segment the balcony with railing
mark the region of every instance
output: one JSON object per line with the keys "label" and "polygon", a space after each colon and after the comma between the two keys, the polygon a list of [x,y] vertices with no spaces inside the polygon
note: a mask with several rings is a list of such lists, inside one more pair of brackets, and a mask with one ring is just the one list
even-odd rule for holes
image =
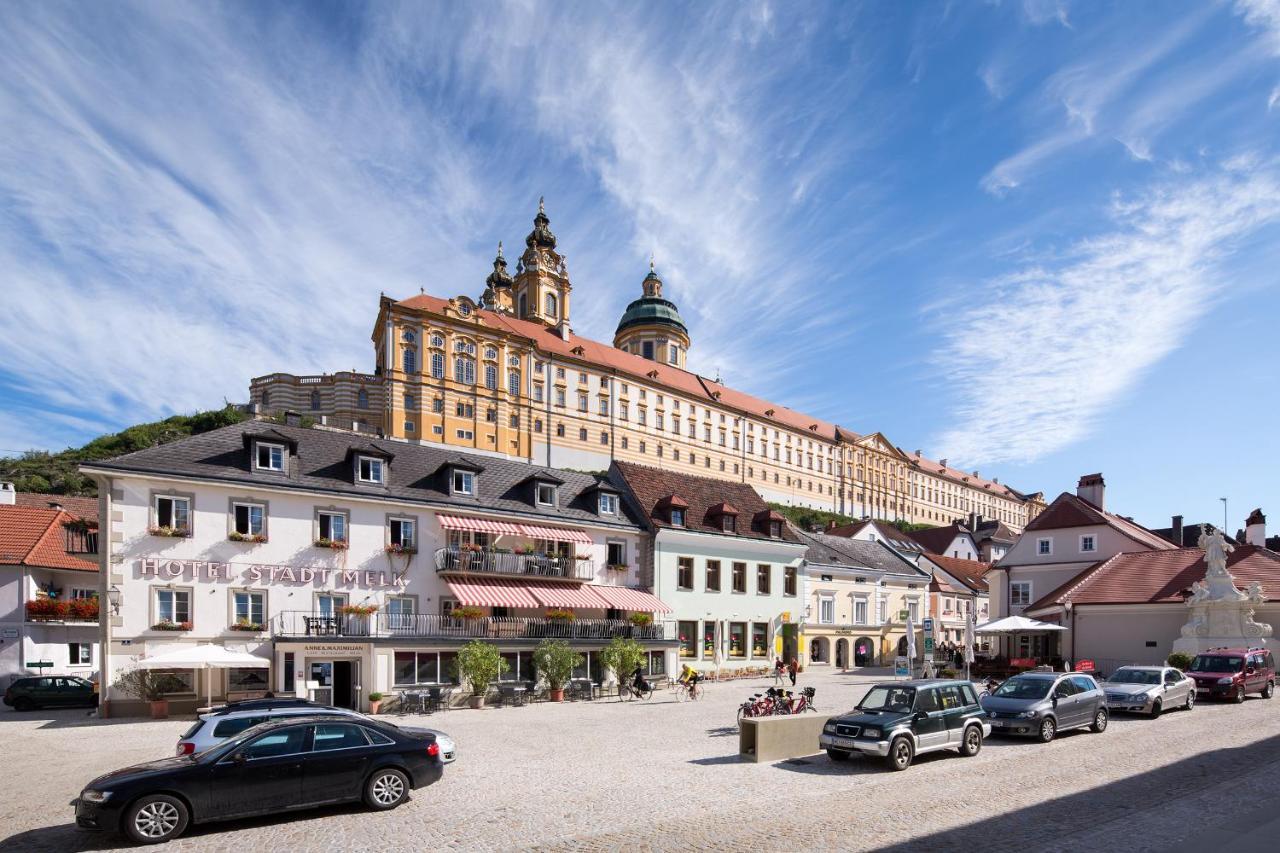
{"label": "balcony with railing", "polygon": [[441,615],[380,613],[368,615],[323,614],[295,611],[278,613],[271,621],[271,631],[274,638],[327,639],[333,640],[405,638],[467,641],[474,639],[536,642],[548,638],[575,641],[607,641],[617,636],[641,641],[676,641],[675,623],[635,624],[628,620],[592,619],[561,620],[536,617],[484,617],[467,619]]}
{"label": "balcony with railing", "polygon": [[26,622],[45,622],[96,624],[99,618],[99,601],[97,597],[64,599],[38,598],[26,601],[24,607]]}
{"label": "balcony with railing", "polygon": [[485,576],[518,577],[533,579],[560,580],[581,582],[591,580],[595,574],[595,562],[587,558],[541,553],[520,553],[486,550],[470,550],[454,548],[445,548],[435,551],[435,565],[438,573],[476,574]]}

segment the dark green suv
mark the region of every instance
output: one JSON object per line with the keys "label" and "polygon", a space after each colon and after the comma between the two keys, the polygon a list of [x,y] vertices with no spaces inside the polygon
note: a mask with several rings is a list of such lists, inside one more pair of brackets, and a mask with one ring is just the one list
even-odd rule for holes
{"label": "dark green suv", "polygon": [[97,706],[98,694],[94,684],[86,679],[74,676],[36,676],[16,679],[6,690],[3,697],[4,703],[18,711],[26,711],[43,708],[79,706]]}

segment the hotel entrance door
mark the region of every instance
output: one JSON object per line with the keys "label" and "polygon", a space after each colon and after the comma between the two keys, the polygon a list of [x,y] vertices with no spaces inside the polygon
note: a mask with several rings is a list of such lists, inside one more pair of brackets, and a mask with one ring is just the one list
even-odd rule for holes
{"label": "hotel entrance door", "polygon": [[310,690],[310,699],[316,703],[355,710],[358,704],[357,688],[360,660],[333,660],[331,661],[311,661],[309,668],[309,680],[317,685]]}

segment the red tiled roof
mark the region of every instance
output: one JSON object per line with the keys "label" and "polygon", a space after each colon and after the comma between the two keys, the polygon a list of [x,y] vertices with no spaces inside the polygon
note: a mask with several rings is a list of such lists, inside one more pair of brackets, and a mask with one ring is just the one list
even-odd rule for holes
{"label": "red tiled roof", "polygon": [[[1172,548],[1149,551],[1121,553],[1089,567],[1027,608],[1027,612],[1070,602],[1074,605],[1091,604],[1182,603],[1186,591],[1205,575],[1204,551],[1198,548]],[[1255,581],[1259,582],[1267,601],[1280,601],[1280,554],[1255,546],[1239,546],[1228,556],[1227,567],[1241,589]]]}
{"label": "red tiled roof", "polygon": [[935,527],[911,531],[906,534],[922,546],[928,553],[941,555],[945,553],[947,548],[957,536],[968,533],[967,529],[954,523],[941,527]]}
{"label": "red tiled roof", "polygon": [[63,524],[76,518],[65,511],[5,505],[0,507],[0,564],[52,568],[61,568],[97,572],[97,562],[66,551],[66,538]]}
{"label": "red tiled roof", "polygon": [[1163,537],[1133,521],[1103,510],[1075,494],[1064,492],[1026,526],[1025,531],[1065,529],[1084,526],[1105,525],[1149,549],[1168,550],[1178,547]]}
{"label": "red tiled roof", "polygon": [[64,510],[70,514],[79,518],[94,520],[98,520],[98,499],[94,497],[86,497],[39,493],[17,492],[15,506],[32,508],[49,509],[55,504],[61,505]]}
{"label": "red tiled roof", "polygon": [[930,554],[927,558],[973,590],[980,593],[988,592],[988,585],[984,575],[991,569],[991,564],[983,562]]}
{"label": "red tiled roof", "polygon": [[1025,501],[1027,496],[1003,484],[976,476],[972,473],[945,466],[938,462],[926,458],[916,453],[904,453],[914,466],[925,472],[946,478],[973,488],[979,488],[1006,499]]}
{"label": "red tiled roof", "polygon": [[[685,529],[748,538],[769,539],[768,530],[756,530],[751,523],[759,515],[772,512],[761,496],[748,484],[701,477],[629,463],[614,461],[613,467],[627,485],[651,525],[662,528],[671,528],[662,509],[665,499],[675,495],[687,504]],[[726,501],[740,511],[736,534],[725,534],[719,523],[719,516],[711,512],[713,508]],[[789,526],[783,523],[781,540],[794,543],[798,541]]]}

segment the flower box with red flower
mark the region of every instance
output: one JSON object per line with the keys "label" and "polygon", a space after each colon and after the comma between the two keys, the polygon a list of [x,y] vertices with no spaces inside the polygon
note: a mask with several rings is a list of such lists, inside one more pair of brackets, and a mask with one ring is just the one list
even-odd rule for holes
{"label": "flower box with red flower", "polygon": [[249,543],[260,544],[268,542],[268,538],[264,533],[248,534],[232,531],[228,536],[228,541],[239,542],[245,542]]}
{"label": "flower box with red flower", "polygon": [[417,548],[411,545],[407,546],[399,544],[387,544],[384,549],[388,555],[404,555],[409,556],[417,553]]}
{"label": "flower box with red flower", "polygon": [[348,542],[345,540],[324,538],[320,538],[314,541],[315,547],[324,548],[335,550],[348,550]]}
{"label": "flower box with red flower", "polygon": [[151,626],[152,630],[176,632],[183,631],[190,631],[192,628],[192,623],[188,621],[186,622],[175,622],[168,620],[162,620]]}
{"label": "flower box with red flower", "polygon": [[231,630],[245,632],[261,632],[263,629],[263,624],[252,622],[246,619],[242,619],[229,626]]}
{"label": "flower box with red flower", "polygon": [[191,536],[189,528],[165,526],[153,526],[148,529],[148,533],[153,536],[161,537],[182,538],[187,538]]}

